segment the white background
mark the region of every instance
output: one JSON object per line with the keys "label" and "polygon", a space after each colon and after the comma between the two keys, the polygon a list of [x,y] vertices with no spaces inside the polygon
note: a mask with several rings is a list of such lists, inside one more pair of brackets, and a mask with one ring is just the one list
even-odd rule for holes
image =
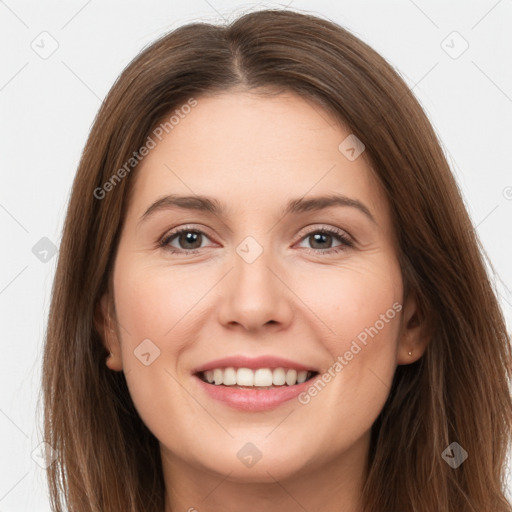
{"label": "white background", "polygon": [[[1,229],[0,304],[2,333],[0,367],[0,512],[49,511],[44,472],[30,456],[41,440],[40,417],[36,410],[39,394],[42,347],[56,257],[44,263],[33,254],[32,247],[44,236],[58,246],[69,193],[82,149],[100,103],[123,68],[143,48],[161,34],[190,21],[221,22],[249,10],[281,6],[277,3],[192,0],[107,1],[91,0],[43,1],[0,0],[0,150],[0,225]],[[399,71],[419,99],[441,139],[475,225],[495,269],[497,286],[510,329],[512,314],[512,240],[510,224],[512,219],[512,66],[512,4],[511,0],[453,1],[400,0],[390,1],[291,1],[290,8],[318,14],[343,25],[378,51]],[[50,57],[42,59],[31,46],[49,50],[52,44],[59,46]],[[458,32],[470,47],[456,59],[451,57],[463,48],[464,41],[452,31]]]}

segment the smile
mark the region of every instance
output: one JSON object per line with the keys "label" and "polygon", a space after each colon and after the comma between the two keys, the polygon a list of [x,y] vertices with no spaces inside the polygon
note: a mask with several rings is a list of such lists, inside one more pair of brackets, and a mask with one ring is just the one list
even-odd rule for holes
{"label": "smile", "polygon": [[316,372],[278,367],[273,369],[269,368],[257,368],[259,369],[227,367],[211,369],[203,372],[199,372],[199,377],[205,382],[210,384],[234,387],[238,389],[254,388],[263,389],[273,389],[280,386],[293,386],[297,384],[302,384],[318,373]]}

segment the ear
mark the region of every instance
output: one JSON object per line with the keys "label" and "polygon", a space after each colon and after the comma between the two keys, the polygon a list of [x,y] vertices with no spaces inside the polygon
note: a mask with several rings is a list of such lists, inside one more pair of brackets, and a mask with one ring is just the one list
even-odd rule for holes
{"label": "ear", "polygon": [[109,369],[116,371],[122,371],[121,346],[117,326],[117,322],[114,316],[111,312],[113,308],[109,294],[106,292],[97,304],[94,315],[94,324],[96,329],[99,334],[106,349],[111,354],[106,359],[106,364]]}
{"label": "ear", "polygon": [[411,292],[405,302],[403,310],[401,330],[397,350],[397,365],[403,365],[410,364],[417,361],[424,353],[428,344],[429,337],[425,323],[424,316],[418,306],[416,296]]}

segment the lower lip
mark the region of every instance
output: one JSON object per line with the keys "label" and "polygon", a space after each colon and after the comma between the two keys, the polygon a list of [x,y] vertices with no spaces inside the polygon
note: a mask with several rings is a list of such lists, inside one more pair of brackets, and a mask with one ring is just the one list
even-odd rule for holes
{"label": "lower lip", "polygon": [[194,376],[199,384],[210,397],[223,403],[235,409],[254,412],[270,410],[296,397],[310,386],[316,377],[314,377],[303,383],[290,386],[285,385],[271,389],[239,389],[232,387],[220,385],[215,385],[207,383],[196,375]]}

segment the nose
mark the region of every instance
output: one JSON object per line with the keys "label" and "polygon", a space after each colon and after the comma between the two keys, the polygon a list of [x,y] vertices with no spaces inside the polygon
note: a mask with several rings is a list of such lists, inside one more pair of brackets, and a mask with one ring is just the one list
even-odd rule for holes
{"label": "nose", "polygon": [[293,314],[292,300],[293,294],[287,285],[287,281],[283,267],[279,265],[272,253],[264,250],[258,258],[250,263],[235,253],[234,258],[234,267],[223,280],[219,298],[218,315],[219,322],[224,326],[230,328],[238,327],[248,331],[257,331],[263,329],[279,330],[285,328],[290,324]]}

